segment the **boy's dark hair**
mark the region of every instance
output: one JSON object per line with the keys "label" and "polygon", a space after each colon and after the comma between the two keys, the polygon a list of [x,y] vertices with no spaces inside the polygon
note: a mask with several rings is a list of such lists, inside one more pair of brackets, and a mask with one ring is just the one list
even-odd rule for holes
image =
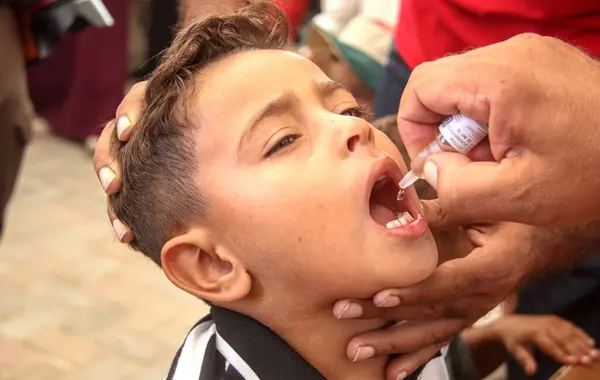
{"label": "boy's dark hair", "polygon": [[268,1],[249,1],[247,6],[232,15],[210,15],[195,21],[178,33],[171,47],[167,50],[158,67],[148,80],[142,116],[135,126],[130,140],[126,143],[119,142],[115,132],[111,141],[111,149],[120,167],[123,181],[121,191],[109,197],[109,201],[118,217],[133,230],[134,236],[131,247],[142,252],[160,266],[161,262],[160,256],[163,245],[187,225],[199,219],[208,209],[207,201],[202,196],[194,181],[199,167],[195,134],[199,127],[189,122],[186,116],[186,101],[192,94],[197,74],[208,66],[239,52],[260,49],[286,49],[288,42],[288,25],[282,12]]}

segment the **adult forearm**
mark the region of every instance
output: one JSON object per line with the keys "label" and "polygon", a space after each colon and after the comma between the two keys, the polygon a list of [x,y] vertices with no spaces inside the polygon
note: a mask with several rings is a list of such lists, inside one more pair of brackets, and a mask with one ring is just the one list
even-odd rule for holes
{"label": "adult forearm", "polygon": [[181,0],[181,18],[183,22],[183,26],[187,24],[197,16],[207,13],[218,13],[231,12],[244,5],[245,0]]}

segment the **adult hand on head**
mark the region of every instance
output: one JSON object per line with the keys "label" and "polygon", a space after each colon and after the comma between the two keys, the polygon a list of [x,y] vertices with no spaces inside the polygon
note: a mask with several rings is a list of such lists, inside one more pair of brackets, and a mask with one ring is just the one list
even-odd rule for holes
{"label": "adult hand on head", "polygon": [[442,153],[432,156],[424,165],[424,175],[438,191],[439,200],[426,203],[428,217],[433,226],[455,225],[483,221],[512,221],[545,226],[574,226],[600,218],[600,129],[600,63],[576,48],[552,38],[528,34],[518,36],[501,43],[420,65],[413,72],[401,100],[397,127],[412,158],[433,139],[440,121],[448,115],[460,113],[489,126],[489,139],[471,152],[470,159],[459,154]]}
{"label": "adult hand on head", "polygon": [[430,277],[418,284],[400,289],[387,289],[376,294],[372,300],[340,300],[334,306],[334,315],[339,318],[381,318],[398,321],[429,321],[427,325],[405,323],[382,330],[366,333],[351,340],[347,348],[348,359],[354,359],[359,348],[372,347],[361,352],[371,352],[375,355],[404,354],[391,362],[388,368],[388,379],[396,379],[399,373],[410,373],[426,362],[457,333],[483,316],[515,290],[517,286],[534,274],[553,270],[572,263],[573,257],[583,258],[589,247],[599,243],[600,237],[600,222],[573,229],[548,229],[513,223],[504,223],[495,225],[472,227],[467,230],[467,235],[476,248],[466,257],[448,261],[440,265]]}
{"label": "adult hand on head", "polygon": [[[132,127],[140,118],[146,82],[139,82],[134,85],[118,107],[115,119],[107,123],[100,136],[95,150],[93,159],[94,167],[105,193],[108,195],[114,194],[120,190],[122,184],[121,179],[120,170],[111,154],[110,147],[110,140],[116,127],[119,140],[123,141],[127,141],[131,135]],[[130,242],[133,238],[133,234],[130,228],[117,218],[109,204],[107,202],[108,214],[117,237],[121,242],[126,243]]]}

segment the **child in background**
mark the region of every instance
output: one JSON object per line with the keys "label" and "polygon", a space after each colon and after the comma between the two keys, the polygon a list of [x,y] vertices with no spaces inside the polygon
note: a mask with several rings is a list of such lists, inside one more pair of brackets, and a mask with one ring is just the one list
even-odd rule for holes
{"label": "child in background", "polygon": [[537,315],[507,314],[488,324],[480,327],[475,327],[464,332],[461,336],[473,354],[478,374],[483,378],[512,356],[523,368],[528,375],[536,374],[538,366],[534,356],[534,350],[539,350],[560,364],[569,365],[577,364],[586,366],[598,361],[600,357],[597,351],[593,349],[595,342],[587,333],[570,322],[557,316],[551,315]]}
{"label": "child in background", "polygon": [[342,84],[370,111],[372,110],[375,93],[379,85],[382,72],[387,60],[392,43],[392,31],[397,21],[400,0],[380,0],[376,1],[356,0],[349,1],[322,1],[322,12],[313,18],[305,33],[305,45],[299,51],[311,59],[332,79]]}

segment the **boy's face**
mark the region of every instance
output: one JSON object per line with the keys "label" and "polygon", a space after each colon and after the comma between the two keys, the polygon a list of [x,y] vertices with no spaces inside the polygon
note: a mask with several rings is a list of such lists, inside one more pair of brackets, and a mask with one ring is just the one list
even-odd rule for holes
{"label": "boy's face", "polygon": [[[395,218],[394,211],[409,210],[416,218],[418,201],[412,188],[404,202],[396,202],[397,182],[406,171],[401,155],[387,137],[355,114],[356,101],[350,93],[338,87],[313,63],[293,53],[275,50],[259,50],[237,54],[212,66],[200,75],[201,84],[190,104],[190,121],[201,126],[197,138],[200,167],[197,183],[209,203],[209,214],[205,223],[216,241],[238,256],[262,292],[310,292],[325,299],[341,297],[368,297],[382,288],[416,283],[431,274],[437,263],[437,250],[424,221],[396,229],[387,229],[385,224]],[[382,189],[374,190],[374,184],[384,174],[391,179]]]}

